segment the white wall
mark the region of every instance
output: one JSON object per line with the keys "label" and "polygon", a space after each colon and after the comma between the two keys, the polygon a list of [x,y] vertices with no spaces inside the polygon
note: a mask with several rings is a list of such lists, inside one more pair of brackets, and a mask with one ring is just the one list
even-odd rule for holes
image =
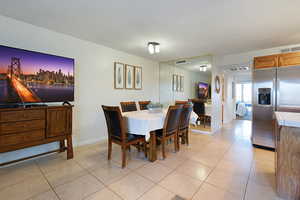
{"label": "white wall", "polygon": [[220,82],[222,78],[222,72],[223,72],[221,68],[217,67],[215,58],[213,58],[212,65],[212,79],[211,83],[212,93],[212,104],[211,123],[211,128],[212,132],[215,132],[219,130],[222,126],[222,88],[221,86],[220,91],[218,94],[215,90],[215,77],[218,76],[220,77]]}
{"label": "white wall", "polygon": [[[176,67],[167,63],[160,63],[160,103],[164,104],[165,105],[173,104],[176,100],[187,100],[192,98],[196,98],[196,83],[201,82],[205,82],[210,83],[211,77],[211,75],[205,74],[198,72],[188,70],[178,67]],[[173,74],[184,76],[184,92],[174,92],[172,88],[172,80]]]}
{"label": "white wall", "polygon": [[[85,144],[95,142],[106,138],[107,135],[106,126],[101,108],[101,104],[110,105],[118,105],[120,101],[136,100],[146,100],[159,101],[159,63],[119,51],[103,46],[69,36],[8,18],[0,16],[0,44],[20,48],[57,55],[74,58],[75,60],[75,90],[73,139],[75,144]],[[113,65],[114,61],[117,61],[143,67],[143,90],[113,90]],[[14,152],[0,154],[0,163],[6,161],[34,153],[40,153],[53,148],[57,145],[45,145],[41,147],[36,147],[25,150]]]}

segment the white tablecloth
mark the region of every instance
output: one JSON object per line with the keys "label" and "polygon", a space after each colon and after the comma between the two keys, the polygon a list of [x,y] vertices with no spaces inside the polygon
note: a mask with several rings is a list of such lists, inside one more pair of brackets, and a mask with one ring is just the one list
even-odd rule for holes
{"label": "white tablecloth", "polygon": [[[167,110],[163,110],[162,112],[156,113],[152,113],[147,110],[142,110],[144,111],[140,111],[126,112],[122,113],[127,125],[127,131],[132,134],[141,135],[145,135],[147,141],[150,137],[150,132],[153,131],[163,128],[164,122],[167,112]],[[192,112],[191,117],[191,123],[195,123],[197,116],[194,112]]]}

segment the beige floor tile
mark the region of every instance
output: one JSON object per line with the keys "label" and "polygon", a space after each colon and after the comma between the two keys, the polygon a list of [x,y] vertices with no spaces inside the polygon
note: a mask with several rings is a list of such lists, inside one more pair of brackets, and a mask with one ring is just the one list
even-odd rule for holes
{"label": "beige floor tile", "polygon": [[204,183],[199,190],[194,196],[192,199],[193,200],[240,200],[243,199],[238,196],[240,195],[236,195],[227,191],[209,184],[205,183]]}
{"label": "beige floor tile", "polygon": [[88,171],[84,170],[81,166],[76,163],[73,163],[69,165],[62,165],[62,166],[59,170],[51,171],[47,173],[45,173],[45,176],[51,185],[54,187],[64,184],[67,182],[74,180],[79,177],[84,175],[88,173]]}
{"label": "beige floor tile", "polygon": [[86,169],[93,169],[98,167],[110,161],[106,160],[108,159],[103,156],[103,155],[100,154],[98,155],[79,157],[75,158],[75,159],[79,165]]}
{"label": "beige floor tile", "polygon": [[84,199],[87,200],[123,200],[120,197],[110,190],[106,188],[103,189],[91,195]]}
{"label": "beige floor tile", "polygon": [[102,182],[107,185],[108,185],[116,181],[117,181],[131,172],[132,171],[127,168],[122,169],[117,163],[108,163],[110,164],[101,165],[103,166],[94,169],[90,171],[90,172]]}
{"label": "beige floor tile", "polygon": [[174,193],[175,194],[179,195],[180,197],[187,198],[187,199],[191,198],[201,185],[202,181],[199,180],[182,174],[181,173],[173,172],[165,178],[159,183],[159,185]]}
{"label": "beige floor tile", "polygon": [[135,200],[138,198],[152,187],[154,186],[154,183],[143,177],[135,173],[130,173],[130,174],[126,176],[120,180],[110,185],[109,184],[109,188],[115,192],[123,198],[123,199],[128,200]]}
{"label": "beige floor tile", "polygon": [[258,161],[263,161],[261,162],[266,161],[275,162],[275,153],[271,151],[257,148],[255,148],[254,151],[254,159]]}
{"label": "beige floor tile", "polygon": [[104,185],[97,180],[97,179],[90,175],[85,175],[71,182],[69,182],[65,184],[54,188],[60,199],[65,200],[80,200],[104,188]]}
{"label": "beige floor tile", "polygon": [[172,200],[174,198],[175,194],[174,194],[158,185],[156,185],[143,195],[139,200]]}
{"label": "beige floor tile", "polygon": [[223,159],[217,164],[215,170],[220,171],[226,171],[227,173],[234,174],[238,174],[248,176],[250,172],[251,168],[251,163],[244,162],[238,161],[234,161]]}
{"label": "beige floor tile", "polygon": [[135,172],[149,179],[154,182],[158,182],[160,181],[166,176],[173,171],[173,170],[169,168],[164,166],[164,165],[159,164],[156,162],[154,162],[146,165],[136,170]]}
{"label": "beige floor tile", "polygon": [[212,171],[212,169],[198,162],[190,160],[188,160],[179,166],[176,170],[177,172],[182,173],[184,174],[200,180],[202,181],[206,179],[211,171]]}
{"label": "beige floor tile", "polygon": [[195,153],[192,157],[191,155],[190,159],[201,163],[207,166],[211,167],[215,167],[222,158],[222,155],[210,153],[205,153],[201,152],[199,153]]}
{"label": "beige floor tile", "polygon": [[281,200],[277,195],[274,189],[270,187],[259,185],[254,182],[250,181],[249,180],[247,187],[245,198],[245,200],[254,200],[258,199],[265,200]]}
{"label": "beige floor tile", "polygon": [[228,191],[239,195],[242,197],[245,191],[248,178],[248,175],[246,175],[238,173],[230,173],[226,171],[220,170],[214,170],[209,176],[206,180],[206,182],[211,184]]}
{"label": "beige floor tile", "polygon": [[183,157],[180,156],[175,154],[176,155],[173,155],[169,154],[165,160],[159,159],[155,162],[159,162],[158,163],[163,165],[169,168],[174,169],[176,168],[187,160],[187,158]]}
{"label": "beige floor tile", "polygon": [[48,173],[52,171],[59,170],[63,167],[67,167],[73,164],[74,163],[76,163],[74,159],[67,160],[63,155],[59,154],[54,154],[52,155],[46,156],[36,160],[37,163],[40,168],[43,172],[44,173]]}
{"label": "beige floor tile", "polygon": [[0,195],[1,199],[14,200],[16,200],[27,199],[50,190],[50,186],[44,178],[40,176],[36,176],[34,177],[30,177],[30,178],[9,187],[5,187],[4,189],[0,190]]}
{"label": "beige floor tile", "polygon": [[31,200],[59,200],[55,193],[51,190],[50,191],[40,194],[30,199]]}
{"label": "beige floor tile", "polygon": [[6,187],[17,183],[25,180],[33,176],[38,176],[38,175],[42,176],[42,174],[39,169],[35,162],[31,161],[27,161],[22,163],[0,168],[0,190],[4,187]]}
{"label": "beige floor tile", "polygon": [[275,188],[275,170],[274,163],[272,162],[264,161],[266,162],[257,161],[253,163],[253,164],[250,175],[250,180],[256,183],[257,184],[263,185]]}

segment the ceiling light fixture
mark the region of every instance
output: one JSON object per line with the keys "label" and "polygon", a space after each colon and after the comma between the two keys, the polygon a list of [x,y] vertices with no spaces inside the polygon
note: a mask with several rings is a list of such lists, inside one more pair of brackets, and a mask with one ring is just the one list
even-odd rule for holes
{"label": "ceiling light fixture", "polygon": [[156,42],[148,42],[148,50],[150,54],[153,54],[161,52],[160,51],[160,44]]}
{"label": "ceiling light fixture", "polygon": [[206,72],[207,70],[207,66],[205,65],[203,65],[199,67],[200,71],[202,72]]}

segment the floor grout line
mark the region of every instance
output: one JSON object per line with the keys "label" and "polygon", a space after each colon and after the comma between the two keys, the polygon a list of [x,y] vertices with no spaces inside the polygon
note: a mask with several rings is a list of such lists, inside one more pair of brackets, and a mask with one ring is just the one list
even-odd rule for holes
{"label": "floor grout line", "polygon": [[57,193],[54,189],[54,188],[50,183],[46,177],[44,173],[41,169],[41,168],[36,161],[34,161],[38,168],[42,174],[42,175],[49,185],[51,189],[55,194],[58,199],[61,200],[61,199]]}

